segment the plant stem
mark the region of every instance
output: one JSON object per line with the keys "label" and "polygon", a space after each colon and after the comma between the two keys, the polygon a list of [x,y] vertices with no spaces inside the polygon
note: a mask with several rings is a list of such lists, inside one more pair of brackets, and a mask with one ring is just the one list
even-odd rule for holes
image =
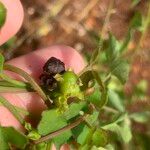
{"label": "plant stem", "polygon": [[58,130],[49,134],[50,135],[47,135],[38,140],[34,141],[34,144],[38,144],[49,140],[57,136],[65,131],[69,130],[75,127],[80,124],[80,123],[84,121],[85,116],[82,116],[82,117],[78,119],[74,122],[73,123]]}
{"label": "plant stem", "polygon": [[26,88],[20,87],[10,87],[4,86],[0,86],[0,93],[5,93],[18,92],[31,92],[29,91],[33,92],[33,90],[30,90]]}
{"label": "plant stem", "polygon": [[0,103],[8,109],[17,119],[23,126],[25,122],[21,115],[20,115],[15,107],[16,106],[14,106],[5,99],[4,97],[0,96]]}
{"label": "plant stem", "polygon": [[103,92],[105,90],[105,86],[98,73],[99,72],[92,71],[92,73],[98,84],[101,88]]}
{"label": "plant stem", "polygon": [[118,111],[117,110],[107,106],[104,106],[103,109],[109,112],[114,113],[115,114],[120,112]]}
{"label": "plant stem", "polygon": [[[11,104],[14,108],[15,107],[16,110],[20,113],[25,116],[28,116],[30,113],[26,110],[17,106],[12,105],[10,102],[10,106]],[[2,105],[4,105],[0,103],[0,107]]]}
{"label": "plant stem", "polygon": [[109,21],[110,17],[112,13],[112,9],[114,4],[114,0],[111,0],[109,4],[108,8],[104,22],[102,29],[100,34],[101,34],[98,46],[98,50],[94,51],[96,52],[92,54],[94,55],[91,57],[90,63],[91,67],[94,63],[95,64],[98,59],[98,57],[103,46],[103,44],[104,38],[103,38],[106,28],[107,25]]}
{"label": "plant stem", "polygon": [[8,64],[4,64],[4,69],[7,70],[14,72],[20,75],[26,79],[32,86],[35,91],[39,94],[44,101],[47,101],[48,99],[46,95],[41,88],[34,80],[30,75],[23,70],[14,66]]}
{"label": "plant stem", "polygon": [[10,77],[3,73],[0,73],[0,76],[3,80],[8,82],[14,85],[14,86],[25,87],[27,86],[27,84],[23,82],[18,81],[10,78]]}
{"label": "plant stem", "polygon": [[143,41],[147,32],[150,22],[150,2],[148,2],[148,10],[146,18],[144,22],[143,29],[141,34],[142,34],[136,48],[136,51],[137,53],[140,49]]}

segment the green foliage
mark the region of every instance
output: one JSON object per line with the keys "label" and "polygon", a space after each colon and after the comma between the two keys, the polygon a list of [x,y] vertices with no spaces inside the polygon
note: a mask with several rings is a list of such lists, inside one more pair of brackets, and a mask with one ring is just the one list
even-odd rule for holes
{"label": "green foliage", "polygon": [[[135,137],[132,135],[137,135],[136,130],[132,130],[132,121],[146,126],[150,120],[150,115],[149,111],[135,112],[133,113],[128,110],[128,107],[136,97],[141,98],[145,93],[147,86],[145,81],[141,81],[134,90],[134,94],[128,98],[124,94],[122,84],[125,84],[128,79],[128,76],[130,67],[127,60],[124,55],[128,49],[130,43],[133,39],[135,31],[139,31],[143,34],[149,22],[148,16],[145,21],[140,13],[136,11],[129,25],[127,33],[124,39],[120,41],[110,32],[107,41],[103,38],[105,26],[109,20],[113,0],[111,1],[102,30],[101,36],[94,35],[99,42],[97,48],[92,54],[91,58],[84,70],[83,69],[79,75],[70,70],[65,71],[62,73],[54,75],[50,74],[46,74],[48,77],[47,83],[52,79],[55,80],[57,87],[51,90],[42,89],[31,77],[31,76],[21,69],[11,65],[4,64],[4,58],[0,53],[0,73],[5,69],[17,73],[22,76],[28,81],[26,83],[15,80],[4,74],[1,74],[0,86],[4,88],[10,87],[14,90],[18,86],[25,89],[31,84],[30,88],[39,94],[42,98],[47,106],[47,109],[42,112],[41,116],[36,116],[41,119],[38,123],[37,127],[33,128],[30,123],[25,122],[19,109],[11,104],[4,98],[0,96],[0,101],[20,122],[26,129],[25,136],[11,127],[0,127],[0,148],[5,150],[10,149],[10,144],[19,149],[40,150],[45,150],[50,149],[52,143],[59,150],[62,145],[66,143],[72,145],[77,149],[82,150],[113,150],[118,146],[125,146],[129,149],[134,147],[133,144],[137,141],[147,148],[147,144],[149,141],[149,135],[139,135],[139,137]],[[5,21],[6,10],[0,2],[0,29]],[[3,46],[4,49],[10,46],[14,43],[13,39]],[[140,0],[133,0],[132,7],[138,4]],[[132,146],[130,147],[129,142],[131,142]],[[146,22],[144,26],[143,25],[143,21]]]}
{"label": "green foliage", "polygon": [[77,139],[77,143],[81,144],[82,145],[86,144],[92,133],[92,129],[91,129],[86,125],[85,124],[80,134],[78,135]]}
{"label": "green foliage", "polygon": [[93,133],[92,138],[92,145],[99,147],[101,146],[102,147],[106,146],[108,142],[108,133],[106,131],[99,128],[100,129],[95,129],[97,130]]}
{"label": "green foliage", "polygon": [[50,110],[47,110],[42,113],[42,118],[39,124],[37,130],[38,128],[38,133],[41,135],[46,135],[59,129],[62,128],[67,125],[67,122],[65,118],[64,119],[57,110],[58,109],[54,109]]}
{"label": "green foliage", "polygon": [[130,122],[129,118],[127,114],[123,115],[121,115],[118,119],[113,122],[109,124],[104,126],[103,128],[106,130],[112,131],[114,133],[118,136],[118,139],[121,139],[122,142],[127,143],[131,140],[132,136]]}
{"label": "green foliage", "polygon": [[117,94],[118,93],[112,90],[108,90],[109,103],[115,108],[119,110],[120,112],[124,112],[125,110],[121,97]]}
{"label": "green foliage", "polygon": [[128,78],[129,70],[129,66],[127,62],[124,60],[118,59],[114,61],[110,64],[110,69],[112,74],[116,76],[121,82],[123,85],[125,83]]}
{"label": "green foliage", "polygon": [[3,69],[4,60],[5,60],[2,54],[0,52],[0,73],[2,73]]}
{"label": "green foliage", "polygon": [[86,103],[84,102],[80,102],[78,103],[74,103],[70,104],[69,108],[64,112],[63,117],[67,120],[72,119],[72,118],[77,116],[78,114],[79,116],[80,111],[85,107]]}
{"label": "green foliage", "polygon": [[93,111],[93,113],[92,114],[87,116],[86,119],[85,119],[89,126],[90,125],[92,127],[97,125],[98,124],[98,120],[99,112],[97,111]]}
{"label": "green foliage", "polygon": [[67,143],[67,142],[70,138],[72,136],[72,132],[69,130],[70,131],[65,131],[63,132],[59,135],[54,138],[53,138],[52,142],[53,141],[57,149],[59,150],[62,145],[66,143]]}
{"label": "green foliage", "polygon": [[150,121],[150,112],[146,111],[145,112],[141,112],[133,113],[130,115],[130,118],[137,122],[141,123],[145,123],[149,121]]}
{"label": "green foliage", "polygon": [[5,7],[1,1],[0,4],[0,29],[4,24],[6,19],[7,11]]}
{"label": "green foliage", "polygon": [[21,149],[25,148],[25,147],[28,143],[29,142],[26,136],[22,134],[16,130],[12,127],[0,127],[0,143],[1,149],[6,150],[10,149],[9,148],[9,144],[15,145],[16,147]]}

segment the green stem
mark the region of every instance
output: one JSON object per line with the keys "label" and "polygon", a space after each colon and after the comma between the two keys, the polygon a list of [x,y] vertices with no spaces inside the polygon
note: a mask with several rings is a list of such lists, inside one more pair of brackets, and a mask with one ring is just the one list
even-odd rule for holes
{"label": "green stem", "polygon": [[4,97],[0,96],[0,103],[8,109],[17,119],[23,126],[25,122],[24,120],[18,112],[16,108],[14,107],[16,106],[14,106],[5,99]]}
{"label": "green stem", "polygon": [[3,80],[8,82],[14,85],[14,86],[25,87],[27,86],[27,84],[23,82],[18,81],[11,78],[5,74],[4,73],[0,73],[0,78],[4,79]]}
{"label": "green stem", "polygon": [[33,140],[34,144],[38,144],[49,140],[57,136],[65,131],[70,130],[75,127],[79,125],[80,123],[84,121],[84,119],[86,116],[87,115],[83,116],[82,117],[78,119],[74,122],[73,123],[58,130],[49,134],[50,135],[47,135],[35,141],[34,142]]}
{"label": "green stem", "polygon": [[34,91],[26,88],[20,87],[10,87],[4,86],[0,86],[0,93],[5,93],[18,92],[31,92],[29,91],[33,92]]}
{"label": "green stem", "polygon": [[96,50],[93,54],[92,59],[91,57],[90,64],[91,66],[96,63],[99,57],[98,57],[103,46],[104,38],[103,38],[106,28],[106,27],[109,22],[110,17],[112,13],[112,9],[114,4],[114,0],[111,0],[109,4],[109,5],[106,15],[102,29],[100,34],[101,34],[98,46],[98,50]]}
{"label": "green stem", "polygon": [[[10,106],[11,104],[14,108],[15,107],[16,110],[20,113],[25,116],[28,116],[30,113],[26,110],[17,106],[12,105],[10,102]],[[0,103],[0,107],[2,105],[4,105]]]}
{"label": "green stem", "polygon": [[108,112],[114,113],[115,114],[120,112],[115,109],[107,106],[104,106],[103,109]]}
{"label": "green stem", "polygon": [[93,71],[92,72],[92,73],[98,84],[101,88],[103,92],[105,90],[105,86],[98,73],[99,72]]}
{"label": "green stem", "polygon": [[14,72],[20,75],[26,79],[32,86],[35,91],[39,94],[44,101],[47,101],[48,99],[46,95],[41,88],[30,75],[23,70],[14,66],[8,64],[4,64],[4,69],[7,70]]}

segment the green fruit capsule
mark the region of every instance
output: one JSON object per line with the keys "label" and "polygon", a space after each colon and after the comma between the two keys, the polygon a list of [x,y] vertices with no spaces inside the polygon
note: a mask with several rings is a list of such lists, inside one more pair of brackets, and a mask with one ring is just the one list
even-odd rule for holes
{"label": "green fruit capsule", "polygon": [[62,76],[62,80],[58,83],[59,85],[60,93],[62,93],[66,98],[71,97],[76,97],[82,100],[84,98],[83,94],[80,89],[80,86],[78,84],[78,77],[74,72],[70,71],[66,71]]}
{"label": "green fruit capsule", "polygon": [[0,28],[3,26],[6,20],[6,17],[7,11],[5,7],[1,1],[0,3]]}

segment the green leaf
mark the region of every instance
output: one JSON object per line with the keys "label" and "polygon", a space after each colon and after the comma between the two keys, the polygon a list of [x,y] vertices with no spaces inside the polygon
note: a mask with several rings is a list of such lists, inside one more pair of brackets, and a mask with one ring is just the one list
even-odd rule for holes
{"label": "green leaf", "polygon": [[2,54],[0,52],[0,73],[2,73],[3,69],[4,60],[5,60]]}
{"label": "green leaf", "polygon": [[121,46],[120,47],[119,52],[121,53],[128,48],[128,46],[132,38],[133,33],[131,29],[129,29],[127,35],[126,35],[124,40]]}
{"label": "green leaf", "polygon": [[0,4],[0,29],[4,24],[6,19],[7,11],[5,7],[1,1]]}
{"label": "green leaf", "polygon": [[2,150],[9,150],[9,147],[8,142],[6,142],[4,138],[5,138],[3,133],[3,129],[0,125],[0,146]]}
{"label": "green leaf", "polygon": [[116,92],[112,90],[108,90],[108,95],[110,104],[121,112],[124,112],[125,110],[124,106],[122,102],[122,100]]}
{"label": "green leaf", "polygon": [[119,43],[114,36],[110,33],[109,36],[108,44],[108,48],[106,50],[106,56],[109,62],[111,62],[118,57],[119,52],[118,49],[119,51],[118,47]]}
{"label": "green leaf", "polygon": [[92,114],[87,116],[85,120],[91,127],[95,126],[97,124],[97,120],[99,115],[99,112],[98,111],[94,111]]}
{"label": "green leaf", "polygon": [[80,145],[79,150],[90,150],[91,146],[92,145],[86,144],[81,146]]}
{"label": "green leaf", "polygon": [[149,121],[150,121],[150,112],[146,111],[147,112],[138,112],[130,114],[130,118],[137,122],[141,123],[145,123]]}
{"label": "green leaf", "polygon": [[51,146],[52,148],[51,143],[51,142],[46,143],[45,142],[32,146],[34,147],[33,150],[51,150]]}
{"label": "green leaf", "polygon": [[28,144],[28,140],[27,137],[16,130],[12,127],[0,127],[0,132],[2,136],[3,141],[5,141],[4,146],[8,147],[7,146],[6,142],[7,143],[9,143],[14,145],[18,148],[26,148],[24,147]]}
{"label": "green leaf", "polygon": [[87,99],[88,101],[92,103],[96,106],[100,108],[101,108],[106,104],[108,100],[108,96],[107,91],[108,90],[104,89],[105,90],[100,93],[100,90],[96,88],[93,94],[88,96]]}
{"label": "green leaf", "polygon": [[101,108],[105,105],[107,104],[108,100],[108,94],[106,88],[103,92],[102,90],[100,102],[98,106],[100,108]]}
{"label": "green leaf", "polygon": [[121,136],[124,143],[129,143],[129,142],[132,138],[132,134],[130,125],[130,121],[128,117],[127,116],[121,126]]}
{"label": "green leaf", "polygon": [[67,142],[70,138],[72,136],[72,132],[69,130],[70,131],[65,131],[59,135],[52,139],[52,140],[54,143],[56,147],[56,149],[58,149],[59,150],[62,145],[66,143],[67,143]]}
{"label": "green leaf", "polygon": [[122,83],[124,84],[128,78],[129,70],[129,66],[127,62],[123,60],[119,59],[118,59],[114,61],[110,64],[111,73],[117,77],[121,82]]}
{"label": "green leaf", "polygon": [[79,115],[79,113],[86,105],[86,103],[85,102],[82,102],[78,103],[72,103],[69,107],[67,111],[65,111],[63,115],[66,120],[68,120],[78,115]]}
{"label": "green leaf", "polygon": [[142,16],[140,12],[136,12],[133,17],[131,21],[129,27],[130,25],[130,29],[140,29],[140,28],[142,25]]}
{"label": "green leaf", "polygon": [[32,132],[31,130],[27,136],[29,139],[33,140],[37,140],[41,138],[41,134],[40,136],[39,133],[38,134],[36,130],[32,130]]}
{"label": "green leaf", "polygon": [[103,147],[107,145],[108,141],[108,134],[105,130],[98,128],[100,129],[97,129],[94,133],[92,137],[92,145],[94,145],[98,147],[102,146]]}
{"label": "green leaf", "polygon": [[132,0],[132,7],[136,6],[141,0]]}
{"label": "green leaf", "polygon": [[76,140],[77,138],[77,143],[82,144],[80,145],[84,145],[87,141],[89,137],[91,134],[92,130],[86,125],[84,124],[86,123],[82,123],[76,127],[72,129],[73,136]]}
{"label": "green leaf", "polygon": [[[131,140],[132,136],[130,124],[130,121],[127,114],[123,114],[125,115],[120,116],[117,120],[112,123],[109,124],[102,127],[103,129],[111,131],[114,133],[116,133],[118,137],[118,140],[122,139],[120,140],[123,141],[125,143],[127,143]],[[116,124],[118,123],[121,125]]]}
{"label": "green leaf", "polygon": [[87,100],[97,106],[99,105],[99,101],[100,101],[101,94],[99,90],[100,89],[95,89],[93,94],[89,95],[87,98]]}
{"label": "green leaf", "polygon": [[87,141],[89,137],[91,134],[91,129],[86,125],[85,125],[82,131],[77,138],[77,143],[82,144],[80,145],[84,145]]}
{"label": "green leaf", "polygon": [[42,118],[39,124],[38,125],[38,133],[41,135],[46,135],[59,129],[62,128],[67,125],[67,122],[61,114],[55,109],[50,109],[52,110],[47,110],[42,113]]}
{"label": "green leaf", "polygon": [[80,75],[80,78],[82,82],[83,85],[80,87],[82,91],[85,91],[88,87],[90,81],[94,79],[93,75],[91,70],[88,70],[84,72]]}

